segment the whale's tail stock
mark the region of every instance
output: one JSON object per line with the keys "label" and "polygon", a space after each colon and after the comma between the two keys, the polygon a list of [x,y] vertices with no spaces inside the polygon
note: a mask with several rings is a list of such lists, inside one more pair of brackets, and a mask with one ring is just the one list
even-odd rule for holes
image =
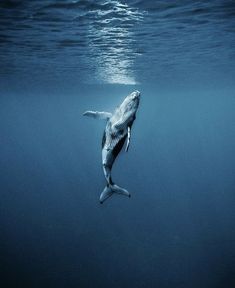
{"label": "whale's tail stock", "polygon": [[115,184],[107,184],[100,196],[100,198],[99,200],[101,204],[111,196],[115,193],[117,194],[124,195],[129,197],[131,196],[129,192],[126,189],[122,188]]}

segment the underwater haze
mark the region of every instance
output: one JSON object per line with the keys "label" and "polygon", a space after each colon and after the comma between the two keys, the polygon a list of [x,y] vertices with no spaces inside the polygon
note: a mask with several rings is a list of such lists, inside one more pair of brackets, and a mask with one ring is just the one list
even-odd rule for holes
{"label": "underwater haze", "polygon": [[[57,287],[85,288],[89,287],[182,288],[235,288],[235,4],[233,0],[191,1],[97,0],[51,0],[39,1],[1,0],[0,5],[0,134],[0,271],[1,287],[22,287],[26,288]],[[114,182],[131,192],[131,198],[120,195],[114,195],[101,205],[98,199],[106,184],[102,169],[101,144],[105,121],[82,117],[83,111],[90,110],[112,112],[134,89],[141,92],[140,103],[132,129],[132,134],[128,153],[122,150],[114,164],[112,174]]]}

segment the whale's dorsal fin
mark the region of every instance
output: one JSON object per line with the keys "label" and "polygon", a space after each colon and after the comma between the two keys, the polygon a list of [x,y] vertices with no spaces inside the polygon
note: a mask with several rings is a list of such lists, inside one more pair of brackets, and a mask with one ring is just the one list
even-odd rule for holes
{"label": "whale's dorsal fin", "polygon": [[127,143],[125,151],[128,152],[129,147],[130,143],[131,134],[131,130],[130,126],[128,126],[128,130]]}
{"label": "whale's dorsal fin", "polygon": [[83,113],[83,116],[86,116],[91,117],[97,119],[101,119],[108,120],[110,117],[111,119],[112,113],[107,112],[91,111],[87,111]]}

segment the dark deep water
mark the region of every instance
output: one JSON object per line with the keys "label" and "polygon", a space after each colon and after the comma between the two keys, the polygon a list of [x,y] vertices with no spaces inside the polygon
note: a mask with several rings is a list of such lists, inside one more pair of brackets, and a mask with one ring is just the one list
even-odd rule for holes
{"label": "dark deep water", "polygon": [[[0,139],[1,143],[0,162],[0,274],[1,287],[90,287],[229,288],[235,287],[235,63],[235,1],[145,1],[141,0],[121,1],[52,1],[4,1],[0,2]],[[98,200],[105,184],[101,163],[101,140],[105,122],[81,117],[82,113],[87,109],[112,111],[124,97],[136,88],[142,92],[140,107],[133,128],[129,152],[122,152],[114,165],[113,178],[117,184],[126,188],[133,194],[131,199],[115,195],[101,206]]]}

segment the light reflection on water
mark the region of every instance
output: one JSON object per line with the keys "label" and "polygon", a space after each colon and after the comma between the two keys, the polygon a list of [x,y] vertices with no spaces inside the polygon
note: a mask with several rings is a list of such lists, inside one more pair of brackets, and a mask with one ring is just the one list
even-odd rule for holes
{"label": "light reflection on water", "polygon": [[[135,39],[134,33],[129,29],[135,24],[142,21],[144,13],[139,12],[137,9],[133,11],[126,3],[124,5],[117,1],[110,1],[113,5],[112,9],[105,11],[106,12],[98,10],[96,16],[106,16],[105,19],[101,19],[99,26],[94,25],[94,23],[89,26],[89,37],[92,39],[100,39],[100,43],[105,43],[105,46],[95,44],[92,40],[89,43],[89,47],[92,55],[96,55],[94,64],[97,68],[96,73],[96,77],[105,83],[114,84],[126,84],[133,85],[137,84],[134,73],[133,68],[134,61],[137,56],[132,49],[134,45]],[[117,21],[117,17],[120,17],[118,22],[128,21],[132,23],[127,27],[122,27],[113,25],[113,22]],[[116,15],[114,18],[114,12]],[[131,57],[128,55],[134,55]]]}
{"label": "light reflection on water", "polygon": [[117,84],[155,83],[162,79],[166,81],[177,78],[196,77],[195,79],[217,78],[224,74],[231,75],[235,69],[235,29],[235,8],[234,1],[172,1],[145,1],[141,0],[115,1],[106,1],[102,0],[94,1],[87,0],[77,1],[56,1],[52,0],[44,1],[0,1],[0,42],[0,74],[1,78],[24,78],[30,74],[33,79],[45,78],[41,80],[59,77],[62,79],[74,77],[76,83]]}

